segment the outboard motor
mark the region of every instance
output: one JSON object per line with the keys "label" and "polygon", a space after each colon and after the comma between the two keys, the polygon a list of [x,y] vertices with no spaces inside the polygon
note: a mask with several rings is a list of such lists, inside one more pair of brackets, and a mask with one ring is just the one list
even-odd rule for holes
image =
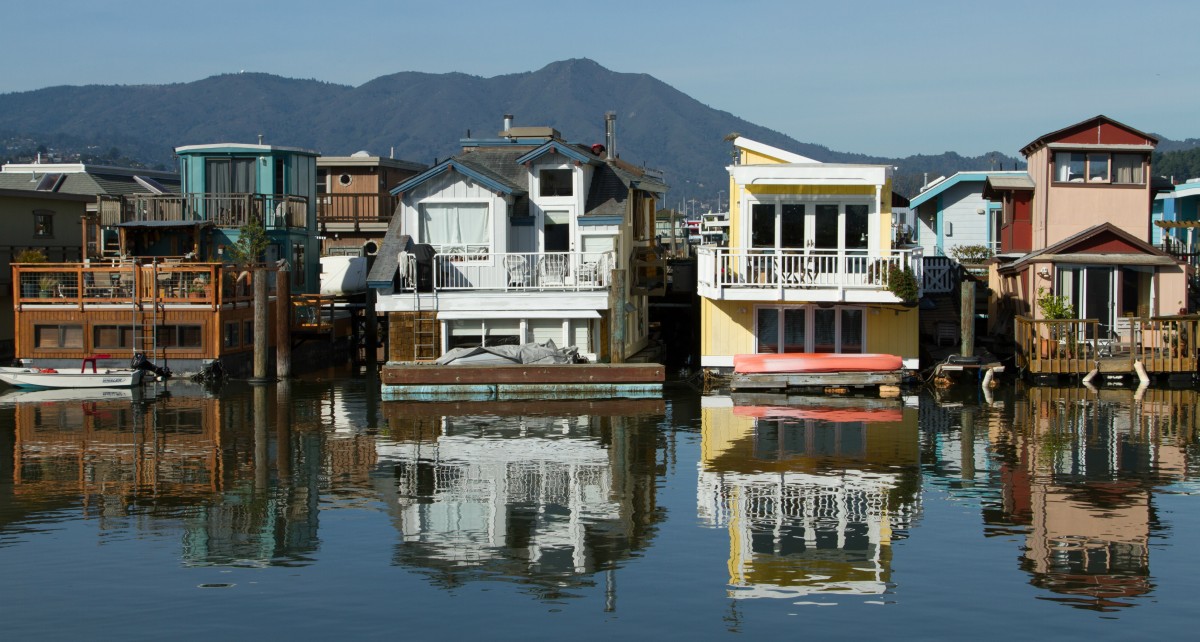
{"label": "outboard motor", "polygon": [[161,379],[166,379],[171,377],[172,373],[170,369],[166,367],[159,367],[145,359],[144,354],[139,352],[134,355],[131,365],[132,368],[150,372]]}

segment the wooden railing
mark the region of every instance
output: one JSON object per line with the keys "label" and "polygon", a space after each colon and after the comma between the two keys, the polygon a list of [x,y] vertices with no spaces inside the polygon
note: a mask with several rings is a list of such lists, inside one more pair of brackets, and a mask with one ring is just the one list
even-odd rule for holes
{"label": "wooden railing", "polygon": [[133,194],[116,197],[102,196],[99,203],[100,225],[111,226],[127,222],[176,221],[210,222],[217,227],[232,228],[241,227],[251,220],[260,220],[267,229],[301,229],[307,227],[307,199],[301,196],[253,194],[197,194],[177,195]]}
{"label": "wooden railing", "polygon": [[1054,374],[1085,374],[1098,367],[1106,371],[1134,373],[1134,363],[1140,361],[1148,373],[1189,373],[1197,370],[1197,346],[1200,335],[1200,319],[1193,317],[1120,318],[1111,328],[1094,319],[1032,319],[1024,316],[1015,318],[1016,365],[1020,369],[1033,375]]}
{"label": "wooden railing", "polygon": [[395,199],[390,194],[368,193],[344,193],[340,194],[323,194],[317,197],[317,223],[331,225],[353,225],[354,231],[359,231],[362,224],[388,223],[393,213]]}
{"label": "wooden railing", "polygon": [[[253,300],[252,273],[243,269],[217,263],[169,262],[146,264],[95,261],[90,263],[29,263],[13,265],[13,296],[17,307],[28,305],[84,307],[90,305],[177,304],[216,307],[231,303],[249,302]],[[274,286],[268,286],[269,293],[274,294]]]}

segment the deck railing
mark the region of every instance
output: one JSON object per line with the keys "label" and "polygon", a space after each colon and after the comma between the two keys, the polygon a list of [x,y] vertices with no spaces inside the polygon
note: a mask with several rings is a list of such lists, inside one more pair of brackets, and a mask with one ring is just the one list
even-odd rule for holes
{"label": "deck railing", "polygon": [[919,285],[922,281],[921,249],[894,250],[880,254],[861,250],[842,250],[813,248],[801,249],[718,248],[705,246],[696,249],[698,278],[701,287],[720,289],[732,288],[841,289],[888,290],[892,268],[911,269]]}
{"label": "deck railing", "polygon": [[444,291],[465,290],[536,291],[556,290],[571,291],[602,290],[609,287],[611,270],[616,266],[612,252],[550,252],[502,253],[470,252],[443,248],[443,252],[434,255],[432,262],[429,266],[420,266],[413,255],[403,255],[401,266],[401,288],[407,291],[427,287]]}
{"label": "deck railing", "polygon": [[355,231],[359,231],[362,224],[385,224],[390,220],[393,213],[395,199],[390,194],[368,193],[341,193],[339,194],[322,194],[317,197],[317,223],[331,225],[352,225]]}
{"label": "deck railing", "polygon": [[161,221],[168,222],[209,222],[218,227],[232,228],[241,227],[253,219],[260,220],[267,229],[301,229],[307,227],[307,199],[299,196],[272,194],[194,194],[180,195],[133,194],[116,197],[101,197],[99,209],[101,226],[113,226],[120,223]]}
{"label": "deck railing", "polygon": [[1140,361],[1148,373],[1189,373],[1197,370],[1197,344],[1200,337],[1200,319],[1193,317],[1120,318],[1111,328],[1095,319],[1033,319],[1021,316],[1015,319],[1016,366],[1032,375],[1063,374],[1073,375],[1085,374],[1098,367],[1104,371],[1134,373],[1134,362]]}
{"label": "deck railing", "polygon": [[[13,265],[13,295],[16,306],[63,306],[81,308],[92,305],[176,304],[215,307],[232,303],[250,302],[253,298],[252,274],[244,269],[215,263],[169,262],[146,264],[123,262],[93,262],[87,263],[30,263]],[[270,294],[274,294],[273,280],[268,273]]]}

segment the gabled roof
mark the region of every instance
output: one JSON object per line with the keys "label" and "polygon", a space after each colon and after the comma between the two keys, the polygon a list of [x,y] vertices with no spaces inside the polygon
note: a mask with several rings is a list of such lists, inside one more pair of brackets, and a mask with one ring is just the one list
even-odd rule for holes
{"label": "gabled roof", "polygon": [[600,161],[594,154],[580,149],[575,145],[556,140],[552,140],[519,157],[514,161],[518,164],[525,164],[547,155],[560,154],[580,163],[594,164]]}
{"label": "gabled roof", "polygon": [[493,170],[493,164],[478,162],[482,159],[472,157],[475,153],[453,157],[401,183],[389,192],[393,195],[398,195],[411,190],[433,178],[449,172],[456,172],[468,177],[495,192],[507,195],[518,195],[527,193],[525,188],[503,175]]}
{"label": "gabled roof", "polygon": [[909,207],[916,208],[952,187],[960,183],[987,182],[991,176],[1006,177],[1029,176],[1023,171],[963,171],[955,174],[937,183],[911,199]]}
{"label": "gabled roof", "polygon": [[1042,135],[1022,148],[1021,153],[1027,157],[1038,149],[1068,136],[1080,130],[1085,130],[1094,126],[1098,128],[1102,125],[1109,125],[1123,130],[1133,135],[1150,141],[1152,147],[1159,142],[1158,138],[1135,129],[1103,115],[1096,116],[1052,132]]}
{"label": "gabled roof", "polygon": [[[1104,222],[1081,231],[1043,249],[1026,254],[1015,261],[1001,266],[999,270],[1006,273],[1016,272],[1032,262],[1068,262],[1162,264],[1175,264],[1180,262],[1168,254],[1108,222]],[[1095,240],[1106,233],[1115,236],[1116,240],[1129,246],[1138,251],[1133,253],[1097,252],[1080,252],[1089,240]],[[1153,260],[1141,260],[1133,257],[1145,257]],[[1121,260],[1111,260],[1113,256]]]}

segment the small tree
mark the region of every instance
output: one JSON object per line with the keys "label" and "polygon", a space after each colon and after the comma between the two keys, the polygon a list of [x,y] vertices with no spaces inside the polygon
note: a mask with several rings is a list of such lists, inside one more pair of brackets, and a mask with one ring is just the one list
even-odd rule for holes
{"label": "small tree", "polygon": [[1071,319],[1075,318],[1075,312],[1073,306],[1068,302],[1068,298],[1064,295],[1055,295],[1043,288],[1039,288],[1038,293],[1037,303],[1044,319]]}
{"label": "small tree", "polygon": [[13,257],[13,262],[18,263],[45,263],[47,260],[44,250],[37,248],[23,249]]}
{"label": "small tree", "polygon": [[256,218],[250,218],[247,223],[239,228],[239,235],[237,240],[229,249],[230,258],[234,264],[249,266],[261,262],[266,249],[269,243],[265,228],[260,220]]}

